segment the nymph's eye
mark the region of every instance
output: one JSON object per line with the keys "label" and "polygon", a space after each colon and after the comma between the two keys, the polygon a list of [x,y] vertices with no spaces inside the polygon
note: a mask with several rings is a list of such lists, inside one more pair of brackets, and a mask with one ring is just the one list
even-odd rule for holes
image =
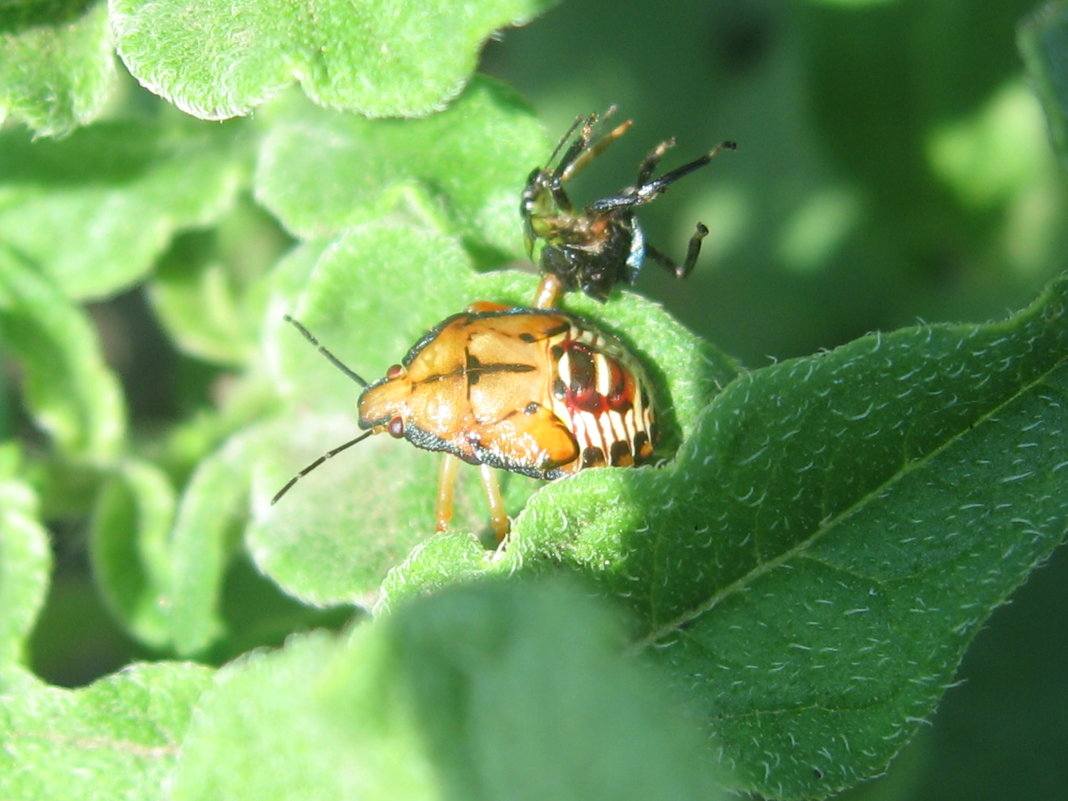
{"label": "nymph's eye", "polygon": [[391,419],[387,425],[387,430],[390,435],[396,438],[404,438],[405,428],[404,420],[399,416]]}

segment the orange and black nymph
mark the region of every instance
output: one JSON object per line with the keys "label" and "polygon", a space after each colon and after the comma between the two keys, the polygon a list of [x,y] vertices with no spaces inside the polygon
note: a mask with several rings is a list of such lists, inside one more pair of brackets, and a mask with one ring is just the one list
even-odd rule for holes
{"label": "orange and black nymph", "polygon": [[448,317],[419,340],[402,361],[364,391],[358,402],[359,426],[365,430],[386,431],[423,449],[448,452],[471,464],[485,465],[551,481],[593,466],[629,466],[649,460],[658,436],[649,386],[639,363],[617,339],[578,317],[560,311],[509,307],[490,308],[480,303],[472,310]]}
{"label": "orange and black nymph", "polygon": [[321,352],[364,389],[357,402],[358,424],[364,433],[325,454],[295,476],[271,499],[274,504],[302,477],[328,459],[373,434],[386,433],[424,449],[445,452],[437,505],[437,529],[446,529],[451,516],[456,459],[480,466],[496,534],[503,540],[510,526],[490,467],[547,480],[559,479],[589,467],[639,465],[651,459],[659,436],[650,384],[639,362],[621,341],[582,318],[556,309],[515,308],[483,301],[447,318],[423,335],[400,362],[388,368],[384,377],[370,384],[342,363],[296,320],[286,317]]}

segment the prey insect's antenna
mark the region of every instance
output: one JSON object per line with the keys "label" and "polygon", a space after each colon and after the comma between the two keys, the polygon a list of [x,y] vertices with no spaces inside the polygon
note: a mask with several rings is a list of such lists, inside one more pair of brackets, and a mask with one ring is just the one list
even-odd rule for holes
{"label": "prey insect's antenna", "polygon": [[570,140],[575,131],[582,125],[587,132],[592,126],[596,118],[596,114],[592,114],[585,117],[579,116],[574,120],[564,135],[558,142],[546,163],[546,171],[550,168],[547,166],[553,164],[564,147]]}
{"label": "prey insect's antenna", "polygon": [[299,479],[315,469],[327,460],[340,453],[355,444],[365,439],[375,433],[373,430],[365,432],[359,436],[327,452],[292,477],[271,500],[271,505],[274,505],[280,498],[286,494]]}
{"label": "prey insect's antenna", "polygon": [[351,379],[362,387],[366,388],[369,383],[341,361],[318,341],[316,337],[309,332],[301,323],[286,313],[284,320],[290,323],[336,367]]}

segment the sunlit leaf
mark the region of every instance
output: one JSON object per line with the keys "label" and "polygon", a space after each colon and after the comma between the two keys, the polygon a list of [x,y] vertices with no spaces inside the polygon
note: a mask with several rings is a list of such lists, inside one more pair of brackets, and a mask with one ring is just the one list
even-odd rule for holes
{"label": "sunlit leaf", "polygon": [[56,141],[29,141],[21,131],[0,131],[0,239],[45,271],[69,298],[83,299],[104,297],[145,277],[177,231],[215,221],[230,206],[247,170],[238,152],[240,125],[206,127],[174,123],[132,121],[97,123]]}
{"label": "sunlit leaf", "polygon": [[651,673],[619,659],[616,621],[573,588],[550,585],[501,585],[454,589],[354,631],[345,641],[324,635],[291,638],[282,652],[255,653],[225,669],[201,706],[184,746],[173,796],[177,801],[215,796],[262,801],[300,797],[312,786],[318,799],[558,799],[719,799],[692,722],[685,719]]}
{"label": "sunlit leaf", "polygon": [[58,446],[78,458],[105,461],[116,455],[125,435],[125,407],[117,379],[104,363],[95,334],[85,313],[66,299],[53,282],[6,250],[0,248],[0,334],[8,350],[19,359],[24,371],[25,403],[39,425],[52,436]]}
{"label": "sunlit leaf", "polygon": [[394,0],[373,0],[358,4],[328,0],[300,6],[278,0],[263,2],[203,0],[193,3],[170,0],[112,0],[111,14],[120,53],[128,69],[146,86],[190,114],[206,119],[221,119],[245,114],[298,78],[307,95],[320,105],[375,116],[422,116],[441,107],[460,91],[476,64],[479,45],[498,27],[522,23],[551,4],[548,0],[493,0],[474,4],[445,0],[399,3]]}
{"label": "sunlit leaf", "polygon": [[49,583],[52,562],[47,533],[38,517],[37,500],[31,488],[17,478],[15,471],[19,464],[19,455],[13,445],[0,446],[0,694],[6,691],[13,667],[25,664],[25,645],[45,599]]}
{"label": "sunlit leaf", "polygon": [[14,799],[137,799],[158,798],[162,786],[172,772],[194,703],[210,683],[212,671],[201,666],[182,663],[138,664],[75,691],[43,686],[4,699],[0,714],[0,797]]}
{"label": "sunlit leaf", "polygon": [[115,64],[105,1],[87,2],[68,0],[64,2],[36,3],[9,3],[0,8],[0,122],[5,116],[25,123],[36,135],[58,136],[95,119],[101,112],[115,84]]}
{"label": "sunlit leaf", "polygon": [[396,206],[398,195],[419,186],[448,229],[463,237],[470,247],[490,248],[513,257],[520,254],[523,242],[518,213],[518,192],[533,165],[547,158],[549,147],[540,126],[511,89],[477,75],[470,85],[446,110],[422,120],[370,120],[350,114],[329,113],[298,104],[272,126],[262,145],[256,177],[257,196],[296,235],[305,238],[329,236],[343,228],[378,216]]}

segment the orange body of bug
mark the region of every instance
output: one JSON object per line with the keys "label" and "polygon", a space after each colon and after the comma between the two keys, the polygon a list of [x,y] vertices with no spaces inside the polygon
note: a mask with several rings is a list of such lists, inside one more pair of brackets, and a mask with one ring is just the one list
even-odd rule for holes
{"label": "orange body of bug", "polygon": [[365,389],[358,402],[360,427],[405,438],[418,447],[450,453],[467,462],[503,469],[542,479],[557,479],[590,466],[639,464],[650,457],[657,439],[657,429],[647,381],[639,365],[619,341],[579,318],[557,311],[478,304],[471,311],[451,316],[427,333],[386,376]]}

